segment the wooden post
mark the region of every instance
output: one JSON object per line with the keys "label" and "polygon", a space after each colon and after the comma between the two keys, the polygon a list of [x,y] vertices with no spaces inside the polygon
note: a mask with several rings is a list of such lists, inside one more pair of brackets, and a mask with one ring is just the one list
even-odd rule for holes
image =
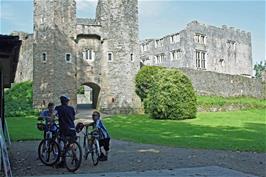
{"label": "wooden post", "polygon": [[4,110],[3,112],[4,108],[4,104],[3,106],[4,100],[3,95],[4,95],[3,91],[4,93],[3,77],[3,74],[1,70],[0,71],[0,114],[3,131],[2,129],[3,133],[5,129]]}

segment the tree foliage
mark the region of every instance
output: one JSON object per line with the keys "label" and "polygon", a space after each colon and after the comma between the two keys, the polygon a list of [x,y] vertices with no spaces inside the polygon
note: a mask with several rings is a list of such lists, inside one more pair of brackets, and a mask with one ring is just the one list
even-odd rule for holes
{"label": "tree foliage", "polygon": [[260,78],[261,80],[262,76],[262,72],[266,70],[266,62],[265,60],[263,64],[262,60],[259,64],[256,64],[254,65],[255,75],[256,78]]}
{"label": "tree foliage", "polygon": [[[150,72],[155,70],[154,68],[150,68],[147,65],[145,69],[140,71],[141,75],[138,79],[139,79],[137,87],[141,92],[137,95],[141,95],[144,102],[144,106],[145,112],[150,114],[152,118],[159,119],[187,119],[196,117],[196,95],[191,82],[187,76],[180,71],[173,69],[169,69],[161,68],[155,72]],[[145,71],[150,71],[146,76]]]}
{"label": "tree foliage", "polygon": [[20,116],[24,116],[29,115],[36,114],[36,112],[33,108],[32,103],[32,83],[31,81],[27,81],[25,82],[19,83],[13,86],[9,89],[5,91],[5,116],[10,117]]}
{"label": "tree foliage", "polygon": [[163,67],[155,66],[143,66],[136,76],[135,82],[136,84],[136,91],[137,95],[141,98],[142,101],[146,98],[148,94],[150,89],[155,82],[159,79],[157,74],[162,68]]}

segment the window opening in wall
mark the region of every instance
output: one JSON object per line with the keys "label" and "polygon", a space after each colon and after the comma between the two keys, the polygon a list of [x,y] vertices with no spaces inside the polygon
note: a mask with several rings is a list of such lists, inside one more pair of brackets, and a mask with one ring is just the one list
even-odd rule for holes
{"label": "window opening in wall", "polygon": [[202,34],[200,34],[196,33],[194,37],[194,42],[201,44],[206,44],[206,40],[207,42],[206,37],[207,39],[206,35]]}
{"label": "window opening in wall", "polygon": [[130,54],[130,58],[131,62],[134,62],[134,55],[132,54]]}
{"label": "window opening in wall", "polygon": [[174,34],[176,35],[172,35],[170,38],[170,42],[171,44],[175,43],[180,42],[180,35],[178,34]]}
{"label": "window opening in wall", "polygon": [[235,50],[236,48],[236,41],[231,40],[227,40],[227,47],[230,49]]}
{"label": "window opening in wall", "polygon": [[196,68],[201,69],[206,69],[206,52],[204,51],[196,51]]}
{"label": "window opening in wall", "polygon": [[45,51],[43,54],[42,52],[42,62],[45,62],[43,63],[47,62],[47,55]]}
{"label": "window opening in wall", "polygon": [[170,51],[171,61],[180,59],[182,54],[182,52],[179,48],[178,50],[175,50],[171,52]]}
{"label": "window opening in wall", "polygon": [[158,56],[154,56],[154,63],[157,64],[158,64]]}
{"label": "window opening in wall", "polygon": [[71,61],[71,54],[70,53],[66,53],[65,56],[65,61],[68,63],[72,62]]}
{"label": "window opening in wall", "polygon": [[86,49],[83,53],[83,59],[85,60],[94,61],[95,59],[95,52],[93,50],[89,49],[87,51]]}
{"label": "window opening in wall", "polygon": [[159,40],[156,40],[155,43],[155,47],[156,49],[159,45]]}
{"label": "window opening in wall", "polygon": [[109,62],[113,61],[113,53],[112,52],[108,52],[108,60]]}

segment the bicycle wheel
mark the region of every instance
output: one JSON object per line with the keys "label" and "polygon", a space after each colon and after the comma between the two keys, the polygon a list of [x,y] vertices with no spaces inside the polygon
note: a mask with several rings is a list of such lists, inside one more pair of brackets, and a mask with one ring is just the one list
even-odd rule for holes
{"label": "bicycle wheel", "polygon": [[71,144],[68,144],[65,150],[64,160],[65,162],[66,168],[71,172],[75,172],[80,167],[82,159],[82,151],[80,145],[76,142],[75,142]]}
{"label": "bicycle wheel", "polygon": [[39,158],[43,164],[48,165],[46,166],[51,166],[55,164],[59,161],[60,155],[60,150],[58,145],[54,140],[50,139],[45,139],[41,141],[38,148],[38,154]]}
{"label": "bicycle wheel", "polygon": [[87,160],[89,152],[89,148],[87,147],[89,147],[88,143],[89,145],[87,136],[84,136],[83,147],[84,152],[83,156],[84,154],[84,159]]}
{"label": "bicycle wheel", "polygon": [[100,149],[99,142],[96,138],[91,145],[91,154],[93,165],[95,166],[97,165],[99,161],[100,151]]}

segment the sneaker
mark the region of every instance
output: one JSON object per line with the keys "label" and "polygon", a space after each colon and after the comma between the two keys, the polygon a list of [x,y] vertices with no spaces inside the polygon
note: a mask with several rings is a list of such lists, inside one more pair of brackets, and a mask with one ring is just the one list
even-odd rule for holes
{"label": "sneaker", "polygon": [[56,168],[65,168],[65,164],[62,160],[60,163],[56,164]]}
{"label": "sneaker", "polygon": [[99,156],[99,161],[107,161],[108,159],[108,157],[107,156],[104,156],[100,158]]}
{"label": "sneaker", "polygon": [[103,158],[105,156],[102,152],[99,157],[99,158]]}

